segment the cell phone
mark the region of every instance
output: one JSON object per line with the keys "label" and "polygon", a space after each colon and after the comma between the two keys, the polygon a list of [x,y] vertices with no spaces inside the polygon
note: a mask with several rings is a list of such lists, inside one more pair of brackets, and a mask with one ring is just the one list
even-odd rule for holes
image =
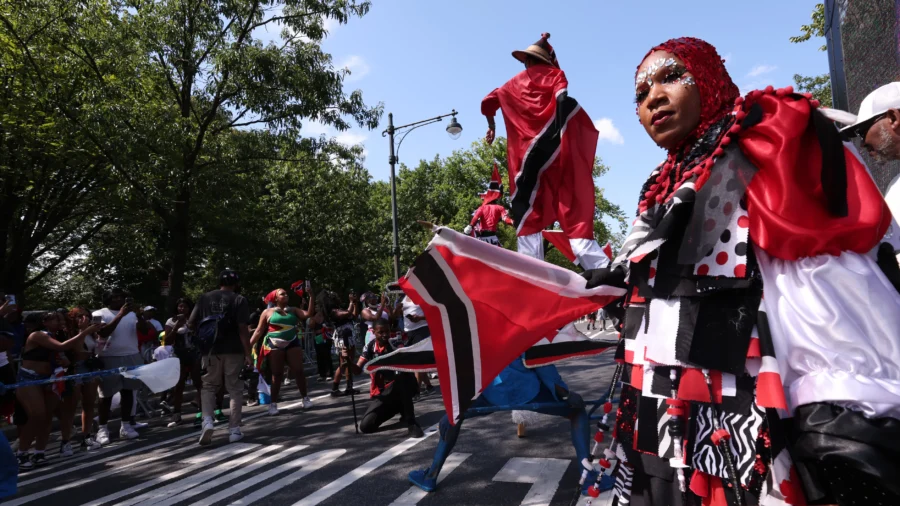
{"label": "cell phone", "polygon": [[16,300],[16,296],[12,294],[7,294],[5,297],[6,301],[7,301],[9,306],[16,306],[17,304]]}
{"label": "cell phone", "polygon": [[103,323],[102,320],[102,316],[97,315],[93,315],[91,321],[92,325],[99,325]]}
{"label": "cell phone", "polygon": [[134,303],[134,299],[131,297],[127,297],[125,300],[125,304],[129,305],[133,305]]}

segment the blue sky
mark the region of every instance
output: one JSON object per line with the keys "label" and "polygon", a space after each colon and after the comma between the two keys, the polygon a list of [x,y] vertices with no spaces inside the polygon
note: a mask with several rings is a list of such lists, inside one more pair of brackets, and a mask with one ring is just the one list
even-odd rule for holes
{"label": "blue sky", "polygon": [[[581,103],[602,132],[597,153],[612,170],[598,182],[610,199],[632,214],[641,183],[664,155],[650,140],[636,119],[633,101],[633,72],[648,48],[672,37],[695,36],[713,43],[726,60],[726,66],[743,93],[758,87],[792,85],[794,73],[813,75],[828,71],[826,53],[817,51],[823,39],[793,45],[787,38],[798,33],[800,25],[808,23],[816,0],[711,1],[707,0],[658,1],[654,0],[615,2],[607,0],[557,2],[514,0],[449,1],[373,0],[370,13],[345,25],[329,25],[330,31],[323,48],[332,54],[336,67],[347,67],[353,72],[345,84],[346,90],[362,89],[367,103],[384,102],[385,116],[377,132],[357,128],[340,134],[315,124],[304,128],[309,134],[327,133],[346,143],[362,143],[366,151],[366,166],[375,179],[389,178],[388,141],[381,136],[390,111],[399,125],[457,110],[464,130],[459,140],[451,140],[444,131],[445,123],[423,127],[410,134],[404,142],[399,158],[408,165],[463,149],[485,134],[486,121],[480,114],[480,100],[523,68],[510,54],[513,49],[523,49],[538,39],[541,32],[549,32],[561,66],[569,78],[569,93]],[[498,118],[498,134],[503,134],[503,122]]]}

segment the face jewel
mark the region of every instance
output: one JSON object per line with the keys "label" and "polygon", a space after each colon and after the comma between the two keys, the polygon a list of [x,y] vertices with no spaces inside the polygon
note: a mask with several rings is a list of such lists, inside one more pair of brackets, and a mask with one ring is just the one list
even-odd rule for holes
{"label": "face jewel", "polygon": [[659,58],[648,66],[646,70],[637,75],[635,85],[637,89],[642,83],[646,83],[649,87],[653,87],[653,78],[660,69],[666,67],[671,68],[675,67],[676,63],[675,59],[670,57],[671,58]]}

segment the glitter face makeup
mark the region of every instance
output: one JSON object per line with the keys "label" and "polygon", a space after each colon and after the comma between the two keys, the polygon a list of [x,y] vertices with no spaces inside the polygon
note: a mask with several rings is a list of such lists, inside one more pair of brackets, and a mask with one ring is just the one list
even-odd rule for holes
{"label": "glitter face makeup", "polygon": [[[659,81],[663,84],[673,84],[687,86],[695,85],[696,84],[692,76],[686,75],[687,69],[682,65],[678,64],[674,58],[659,58],[636,76],[636,92],[635,103],[640,104],[655,84],[654,78],[660,70],[667,69],[667,71]],[[647,89],[642,89],[645,84]]]}

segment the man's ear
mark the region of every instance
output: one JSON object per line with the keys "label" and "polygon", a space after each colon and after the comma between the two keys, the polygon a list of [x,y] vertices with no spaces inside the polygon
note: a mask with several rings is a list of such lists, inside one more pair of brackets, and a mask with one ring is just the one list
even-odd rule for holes
{"label": "man's ear", "polygon": [[890,127],[894,134],[900,136],[900,109],[889,109],[886,114],[889,119],[889,123]]}

